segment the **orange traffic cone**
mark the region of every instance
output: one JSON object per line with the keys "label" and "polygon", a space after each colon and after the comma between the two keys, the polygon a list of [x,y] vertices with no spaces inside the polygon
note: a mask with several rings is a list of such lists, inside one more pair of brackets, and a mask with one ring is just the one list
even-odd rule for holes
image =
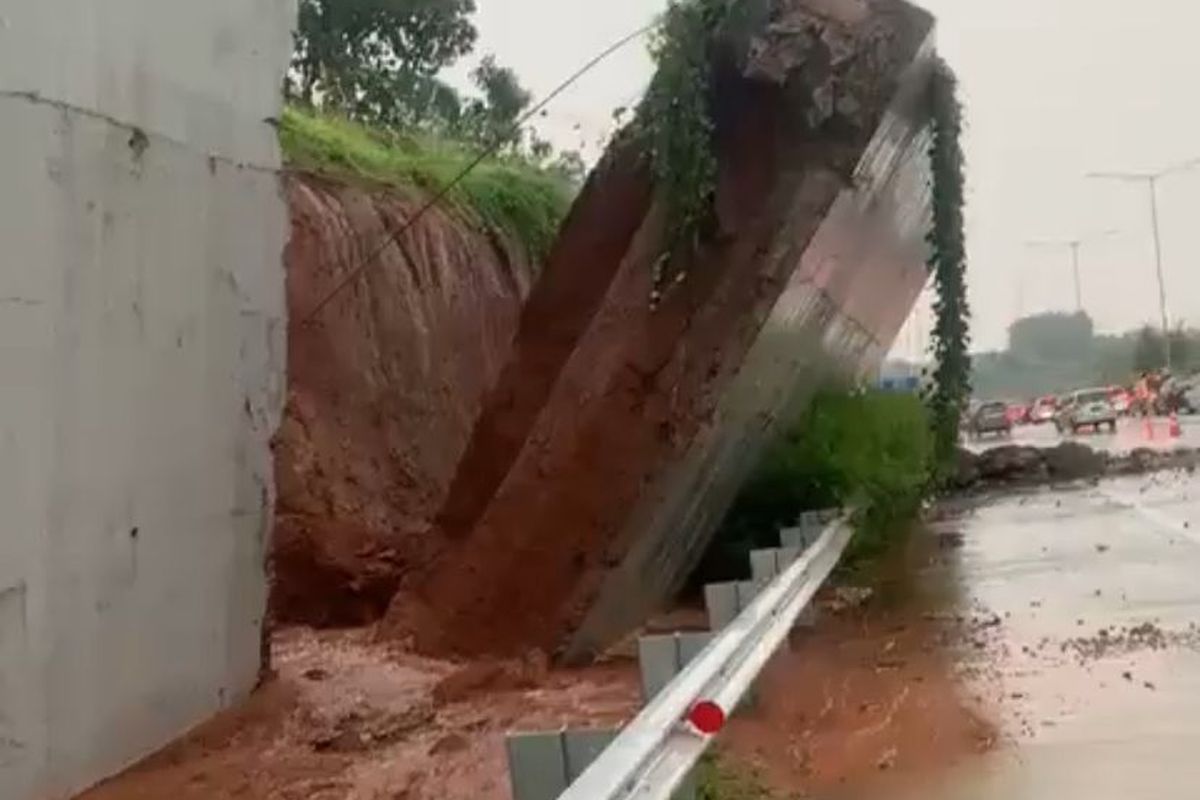
{"label": "orange traffic cone", "polygon": [[1154,427],[1151,419],[1148,415],[1144,417],[1144,435],[1147,440],[1154,440]]}
{"label": "orange traffic cone", "polygon": [[1182,434],[1179,420],[1177,412],[1172,411],[1169,417],[1169,422],[1168,433],[1170,438],[1180,438]]}

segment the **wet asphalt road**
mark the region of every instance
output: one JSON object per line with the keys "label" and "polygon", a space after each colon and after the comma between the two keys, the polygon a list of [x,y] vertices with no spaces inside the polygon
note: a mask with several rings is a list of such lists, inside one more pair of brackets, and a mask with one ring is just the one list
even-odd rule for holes
{"label": "wet asphalt road", "polygon": [[1052,447],[1065,440],[1078,441],[1098,449],[1113,452],[1126,452],[1138,447],[1166,448],[1182,446],[1200,447],[1200,416],[1184,416],[1179,418],[1181,436],[1174,439],[1168,436],[1168,419],[1156,418],[1151,421],[1152,430],[1147,430],[1145,420],[1139,419],[1121,419],[1116,434],[1083,432],[1076,436],[1061,436],[1051,424],[1020,426],[1015,428],[1011,439],[1002,440],[990,437],[980,442],[964,442],[967,447],[976,452],[1003,444],[1013,444],[1043,447]]}
{"label": "wet asphalt road", "polygon": [[967,642],[960,657],[967,684],[1002,727],[1001,745],[991,754],[966,765],[916,796],[965,800],[1176,799],[1200,797],[1200,626],[1200,478],[1177,473],[1104,482],[1096,487],[1070,492],[1043,492],[997,500],[938,526],[964,535],[962,546],[943,564],[929,567],[921,581],[947,595],[943,602],[976,622],[974,639]]}

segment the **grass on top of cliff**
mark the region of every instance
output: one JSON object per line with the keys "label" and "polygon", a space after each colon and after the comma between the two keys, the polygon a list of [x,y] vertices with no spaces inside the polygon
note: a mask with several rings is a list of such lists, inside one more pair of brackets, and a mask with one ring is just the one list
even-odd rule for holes
{"label": "grass on top of cliff", "polygon": [[[280,127],[280,140],[286,163],[291,167],[341,178],[361,179],[384,184],[413,186],[432,194],[450,183],[477,154],[462,143],[430,137],[403,136],[373,129],[342,119],[289,106],[284,112]],[[514,237],[537,263],[547,255],[575,192],[566,179],[518,158],[497,157],[486,159],[472,170],[447,196],[451,204],[473,213],[488,226]]]}

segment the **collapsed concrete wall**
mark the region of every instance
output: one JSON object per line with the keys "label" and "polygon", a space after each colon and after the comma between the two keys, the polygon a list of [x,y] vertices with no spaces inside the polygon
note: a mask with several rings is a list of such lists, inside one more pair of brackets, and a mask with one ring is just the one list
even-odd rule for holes
{"label": "collapsed concrete wall", "polygon": [[664,240],[662,212],[635,137],[620,137],[586,185],[523,314],[513,354],[481,415],[440,518],[456,542],[430,580],[396,606],[397,623],[426,650],[511,652],[535,646],[581,657],[633,625],[687,576],[776,420],[801,404],[832,371],[853,375],[874,367],[885,354],[926,280],[924,242],[929,213],[925,91],[933,58],[931,17],[899,0],[830,3],[811,0],[764,0],[750,4],[749,26],[727,33],[716,68],[714,104],[719,171],[715,235],[683,268],[687,276],[654,307],[649,301]]}
{"label": "collapsed concrete wall", "polygon": [[266,595],[264,561],[273,486],[268,445],[282,402],[285,349],[282,254],[287,224],[279,187],[277,139],[268,119],[279,114],[281,81],[290,53],[295,0],[164,3],[157,0],[0,0],[0,338],[0,789],[2,798],[61,797],[130,764],[252,689],[259,671]]}
{"label": "collapsed concrete wall", "polygon": [[[286,254],[289,319],[288,400],[275,446],[278,499],[273,541],[271,610],[274,621],[330,625],[362,624],[380,618],[401,581],[414,578],[440,551],[443,541],[429,522],[444,500],[484,398],[508,357],[520,311],[533,277],[524,251],[446,208],[432,208],[414,225],[399,234],[425,198],[416,192],[378,186],[357,186],[313,176],[295,175],[287,179],[292,231]],[[304,318],[334,285],[387,241],[390,231],[395,234],[362,277],[310,321]]]}

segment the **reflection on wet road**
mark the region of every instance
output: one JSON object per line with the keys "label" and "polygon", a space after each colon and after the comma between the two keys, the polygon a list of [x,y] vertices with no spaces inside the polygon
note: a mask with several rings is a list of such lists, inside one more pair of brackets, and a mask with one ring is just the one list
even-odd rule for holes
{"label": "reflection on wet road", "polygon": [[1079,797],[1091,800],[1190,798],[1200,796],[1200,558],[1200,479],[1183,475],[1165,474],[1110,482],[1077,492],[1046,492],[997,500],[940,526],[965,534],[955,564],[931,566],[923,581],[957,595],[952,601],[997,619],[962,655],[963,667],[983,706],[999,715],[1007,746],[945,778],[937,789],[923,788],[921,798],[1056,800]]}

